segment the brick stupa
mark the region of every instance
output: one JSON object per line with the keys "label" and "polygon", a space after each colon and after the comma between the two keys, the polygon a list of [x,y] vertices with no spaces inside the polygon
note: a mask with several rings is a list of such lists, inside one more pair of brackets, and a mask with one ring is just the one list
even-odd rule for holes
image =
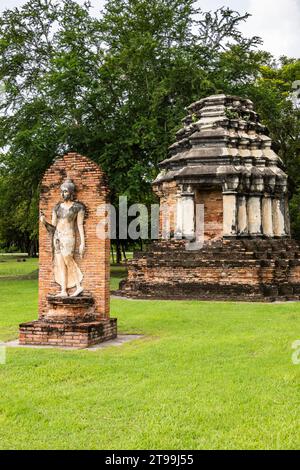
{"label": "brick stupa", "polygon": [[109,237],[98,237],[97,232],[97,225],[105,222],[105,206],[109,201],[109,191],[106,178],[100,167],[87,158],[75,153],[70,153],[65,156],[57,159],[46,172],[41,183],[40,209],[44,214],[47,220],[51,221],[52,210],[61,199],[61,192],[60,187],[67,177],[71,179],[76,189],[76,200],[83,204],[85,208],[84,227],[86,246],[82,259],[78,253],[79,238],[77,229],[75,252],[75,260],[83,275],[82,287],[84,292],[76,297],[71,297],[72,289],[67,297],[57,297],[59,287],[54,278],[53,269],[53,250],[52,237],[41,223],[39,230],[39,305],[38,320],[21,324],[20,329],[19,342],[23,345],[46,345],[84,348],[117,337],[117,320],[110,317],[110,290],[109,286],[110,270],[110,242]]}
{"label": "brick stupa", "polygon": [[234,96],[216,95],[201,100],[188,106],[188,115],[183,121],[183,127],[177,134],[177,140],[170,148],[169,158],[160,163],[161,171],[153,184],[153,189],[160,199],[160,240],[153,242],[147,252],[137,252],[128,267],[128,278],[120,284],[120,293],[129,297],[254,300],[300,299],[300,249],[297,243],[290,238],[290,229],[288,205],[287,178],[282,160],[274,151],[266,128],[261,124],[251,101]]}

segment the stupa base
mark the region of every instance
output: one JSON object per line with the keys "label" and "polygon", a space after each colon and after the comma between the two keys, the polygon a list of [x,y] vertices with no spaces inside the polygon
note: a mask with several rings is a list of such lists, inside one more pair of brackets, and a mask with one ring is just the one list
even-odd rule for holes
{"label": "stupa base", "polygon": [[123,296],[135,298],[220,300],[249,301],[279,301],[300,300],[300,247],[296,241],[288,239],[253,240],[249,239],[236,240],[222,240],[209,244],[204,245],[203,249],[189,251],[185,249],[185,242],[181,241],[159,242],[154,242],[148,252],[138,252],[128,264],[128,278],[121,282],[118,294]]}

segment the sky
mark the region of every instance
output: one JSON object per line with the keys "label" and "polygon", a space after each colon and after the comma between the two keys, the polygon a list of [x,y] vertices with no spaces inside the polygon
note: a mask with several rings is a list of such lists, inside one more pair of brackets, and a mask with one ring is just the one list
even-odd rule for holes
{"label": "sky", "polygon": [[[198,0],[194,5],[200,7],[205,11],[214,10],[223,6],[227,6],[242,13],[248,12],[253,15],[241,28],[245,35],[249,37],[254,35],[259,36],[263,39],[264,43],[263,48],[271,53],[276,57],[283,55],[298,58],[300,55],[299,32],[300,20],[300,0]],[[0,0],[0,12],[7,8],[12,8],[24,4],[28,0]],[[93,7],[93,12],[96,16],[103,7],[105,0],[91,0]],[[85,0],[76,0],[81,4]]]}

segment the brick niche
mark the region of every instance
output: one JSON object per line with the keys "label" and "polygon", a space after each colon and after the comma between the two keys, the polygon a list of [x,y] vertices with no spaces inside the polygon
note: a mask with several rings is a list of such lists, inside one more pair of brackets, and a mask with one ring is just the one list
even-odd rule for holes
{"label": "brick niche", "polygon": [[86,209],[84,226],[86,249],[82,259],[78,255],[79,233],[76,234],[75,260],[84,276],[82,284],[84,291],[80,296],[74,298],[70,297],[61,299],[54,296],[59,292],[59,287],[54,280],[51,237],[44,226],[40,223],[39,232],[39,302],[38,321],[21,324],[19,340],[20,344],[33,344],[84,347],[117,337],[117,319],[110,319],[110,290],[109,286],[110,272],[110,242],[109,237],[98,238],[97,233],[97,224],[105,224],[107,212],[99,209],[109,202],[109,191],[106,176],[99,166],[87,158],[76,153],[70,153],[61,158],[58,158],[46,172],[41,183],[40,209],[45,215],[47,221],[51,222],[53,208],[61,199],[60,186],[67,178],[71,178],[76,187],[75,199],[85,205]]}

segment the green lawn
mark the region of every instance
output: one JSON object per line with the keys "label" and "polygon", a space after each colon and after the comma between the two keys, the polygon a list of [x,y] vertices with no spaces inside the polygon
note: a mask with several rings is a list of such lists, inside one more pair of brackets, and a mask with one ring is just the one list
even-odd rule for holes
{"label": "green lawn", "polygon": [[111,275],[110,280],[110,286],[111,290],[115,290],[119,288],[119,284],[122,279],[126,277],[126,270],[124,267],[120,266],[111,266],[111,272],[110,270]]}
{"label": "green lawn", "polygon": [[[28,276],[34,279],[38,278],[38,258],[29,258],[25,255],[0,255],[0,281],[7,280],[11,280],[17,278],[21,279],[20,277]],[[124,266],[112,265],[111,268],[111,290],[115,290],[118,289],[120,280],[126,276],[126,269]],[[130,257],[131,253],[126,255]]]}
{"label": "green lawn", "polygon": [[29,258],[23,255],[0,255],[0,280],[4,277],[13,276],[26,275],[30,274],[38,269],[38,258]]}
{"label": "green lawn", "polygon": [[[255,304],[170,301],[135,301],[112,299],[112,315],[118,317],[120,333],[143,333],[146,337],[123,345],[96,351],[77,351],[13,348],[7,349],[7,363],[0,366],[1,387],[0,414],[0,449],[222,449],[298,449],[300,444],[299,429],[299,386],[300,366],[291,364],[292,342],[300,338],[300,304]],[[37,318],[37,281],[1,281],[0,283],[0,339],[5,340],[16,337],[19,322]]]}

